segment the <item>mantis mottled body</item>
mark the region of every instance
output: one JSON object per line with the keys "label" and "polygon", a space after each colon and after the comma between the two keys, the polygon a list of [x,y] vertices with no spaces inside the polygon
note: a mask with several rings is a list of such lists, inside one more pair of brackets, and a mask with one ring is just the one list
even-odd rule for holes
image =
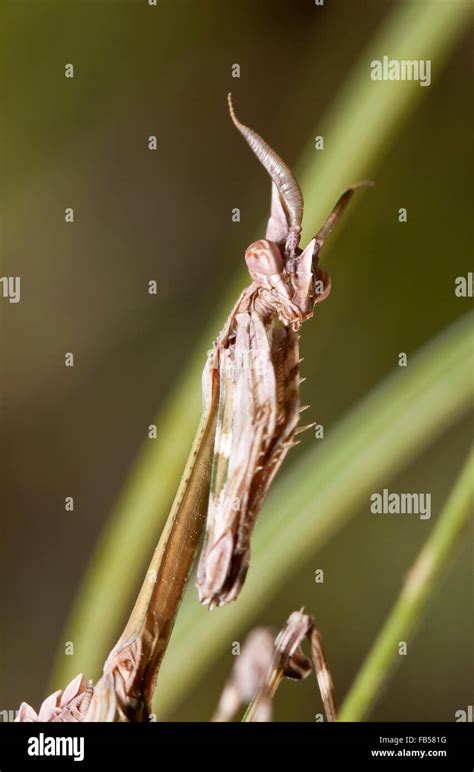
{"label": "mantis mottled body", "polygon": [[326,237],[341,215],[358,185],[352,186],[340,198],[324,225],[304,250],[298,248],[303,210],[303,196],[294,176],[286,165],[260,136],[237,120],[229,95],[230,113],[233,121],[272,178],[272,206],[265,237],[249,246],[244,256],[253,283],[241,295],[215,345],[215,355],[219,365],[219,391],[220,399],[212,466],[212,477],[205,542],[198,569],[197,582],[201,602],[213,606],[223,605],[237,598],[245,579],[249,563],[251,533],[257,516],[269,487],[288,451],[295,443],[300,411],[299,388],[299,330],[304,321],[312,316],[316,304],[326,298],[330,290],[329,277],[318,266],[319,253]]}
{"label": "mantis mottled body", "polygon": [[272,178],[272,205],[265,238],[254,243],[246,250],[245,259],[252,281],[239,298],[208,356],[203,375],[203,414],[198,432],[175,500],[126,629],[105,663],[103,675],[96,686],[86,721],[147,720],[158,669],[169,639],[207,513],[206,536],[196,578],[201,602],[217,607],[237,598],[245,579],[249,562],[251,533],[257,516],[273,478],[295,440],[300,412],[299,389],[299,330],[303,322],[313,315],[314,307],[329,294],[330,284],[327,274],[318,268],[319,252],[327,235],[336,223],[358,185],[352,186],[342,195],[322,228],[304,250],[298,249],[304,203],[301,190],[289,168],[258,134],[238,121],[228,95],[231,118]]}

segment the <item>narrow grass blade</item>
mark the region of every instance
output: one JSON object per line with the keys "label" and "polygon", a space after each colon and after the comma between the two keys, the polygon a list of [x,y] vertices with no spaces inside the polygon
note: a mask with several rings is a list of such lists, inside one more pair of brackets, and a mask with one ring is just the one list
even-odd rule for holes
{"label": "narrow grass blade", "polygon": [[474,511],[474,452],[471,452],[430,535],[408,575],[399,597],[381,632],[360,671],[340,711],[338,721],[361,721],[367,717],[380,692],[382,686],[397,664],[399,640],[406,641],[412,633],[423,609],[435,587],[441,572],[451,554],[456,542]]}

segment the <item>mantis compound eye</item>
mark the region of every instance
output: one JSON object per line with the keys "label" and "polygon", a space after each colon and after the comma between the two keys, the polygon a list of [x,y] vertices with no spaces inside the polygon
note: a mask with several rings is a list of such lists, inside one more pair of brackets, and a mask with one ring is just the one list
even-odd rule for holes
{"label": "mantis compound eye", "polygon": [[284,262],[283,257],[279,248],[274,242],[262,239],[251,244],[247,249],[245,253],[245,258],[248,269],[251,274],[255,273],[268,276],[279,274],[284,270]]}

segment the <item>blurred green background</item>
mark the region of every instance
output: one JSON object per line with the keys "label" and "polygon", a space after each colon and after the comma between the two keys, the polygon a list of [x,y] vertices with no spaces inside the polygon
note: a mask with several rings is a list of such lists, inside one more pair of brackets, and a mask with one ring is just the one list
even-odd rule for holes
{"label": "blurred green background", "polygon": [[[15,709],[23,699],[36,706],[46,694],[58,642],[101,531],[157,412],[174,390],[185,364],[241,271],[243,250],[258,236],[269,205],[269,181],[227,118],[225,94],[232,89],[238,114],[295,166],[365,49],[399,3],[382,0],[332,0],[317,8],[311,0],[159,0],[156,9],[143,1],[50,2],[25,0],[4,3],[1,10],[3,123],[2,275],[22,276],[22,302],[2,305],[2,644],[1,708]],[[468,310],[473,302],[454,296],[454,278],[472,270],[473,99],[473,30],[467,25],[432,82],[363,175],[376,180],[377,188],[362,195],[323,254],[334,288],[303,333],[303,402],[312,404],[307,418],[324,424],[326,432],[397,365],[399,352],[412,353]],[[322,631],[339,699],[345,694],[394,601],[403,578],[430,530],[472,442],[472,422],[462,419],[385,486],[396,491],[431,491],[433,519],[370,517],[368,501],[345,528],[289,577],[283,592],[270,597],[254,623],[280,626],[291,611],[304,605]],[[434,594],[408,652],[371,714],[371,720],[453,720],[455,711],[472,704],[473,652],[472,532],[465,532],[442,586]],[[214,665],[169,716],[174,720],[206,720],[211,714],[232,662],[231,639]],[[276,698],[276,720],[310,720],[321,709],[312,681],[284,685]],[[314,440],[309,431],[285,464],[290,467]],[[64,512],[64,497],[75,496],[75,512]],[[64,223],[64,208],[74,207],[75,224]],[[158,135],[158,152],[146,149],[150,134]],[[314,569],[324,568],[325,584],[314,584]],[[146,293],[149,279],[158,280],[158,296]],[[74,63],[75,79],[64,78],[64,64]],[[66,351],[74,352],[75,368],[64,368]],[[408,223],[398,223],[399,207],[408,209]],[[241,64],[241,79],[230,77],[233,63]],[[231,222],[232,208],[241,208],[241,223]],[[139,585],[132,575],[128,603]],[[189,657],[200,657],[189,636]],[[143,572],[155,544],[143,556]],[[445,0],[414,0],[432,6]],[[166,439],[173,456],[173,433]]]}

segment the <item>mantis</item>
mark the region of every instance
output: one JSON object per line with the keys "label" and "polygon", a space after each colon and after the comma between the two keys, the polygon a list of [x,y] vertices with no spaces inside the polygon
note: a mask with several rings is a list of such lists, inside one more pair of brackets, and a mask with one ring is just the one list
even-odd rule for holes
{"label": "mantis", "polygon": [[[307,677],[314,668],[327,722],[336,722],[336,708],[332,678],[323,650],[321,636],[314,623],[314,619],[302,609],[291,614],[274,641],[270,629],[262,627],[252,630],[243,646],[241,653],[236,659],[232,672],[222,693],[213,720],[221,722],[230,720],[242,704],[249,703],[242,721],[270,721],[272,717],[272,700],[283,677],[295,680],[301,680]],[[301,645],[305,639],[310,642],[312,663],[303,653]]]}
{"label": "mantis", "polygon": [[330,292],[330,279],[317,263],[326,238],[340,218],[355,190],[366,182],[353,185],[342,194],[320,230],[303,250],[299,246],[303,213],[303,194],[290,168],[256,132],[239,122],[229,93],[228,103],[231,120],[272,179],[271,211],[264,238],[253,243],[244,251],[251,282],[239,297],[207,357],[202,379],[203,403],[202,416],[186,467],[167,521],[126,628],[107,659],[86,714],[85,721],[148,721],[155,682],[205,523],[205,537],[196,577],[200,601],[212,608],[236,600],[244,584],[249,565],[251,535],[265,496],[289,449],[296,443],[300,413],[299,339],[301,327]]}
{"label": "mantis", "polygon": [[197,575],[197,584],[201,602],[210,606],[221,606],[237,598],[244,583],[249,563],[251,533],[267,492],[289,449],[296,443],[295,435],[306,428],[298,429],[301,409],[299,395],[299,331],[303,323],[313,315],[315,306],[326,298],[330,291],[329,276],[318,267],[319,254],[327,235],[337,222],[357,187],[364,183],[351,186],[340,198],[323,226],[303,251],[298,247],[303,213],[303,194],[294,176],[286,164],[259,135],[238,120],[229,93],[228,100],[232,121],[269,174],[272,179],[271,213],[264,238],[250,245],[245,252],[245,259],[252,282],[239,298],[211,352],[211,365],[219,371],[219,404],[212,463],[212,474],[205,540]]}

